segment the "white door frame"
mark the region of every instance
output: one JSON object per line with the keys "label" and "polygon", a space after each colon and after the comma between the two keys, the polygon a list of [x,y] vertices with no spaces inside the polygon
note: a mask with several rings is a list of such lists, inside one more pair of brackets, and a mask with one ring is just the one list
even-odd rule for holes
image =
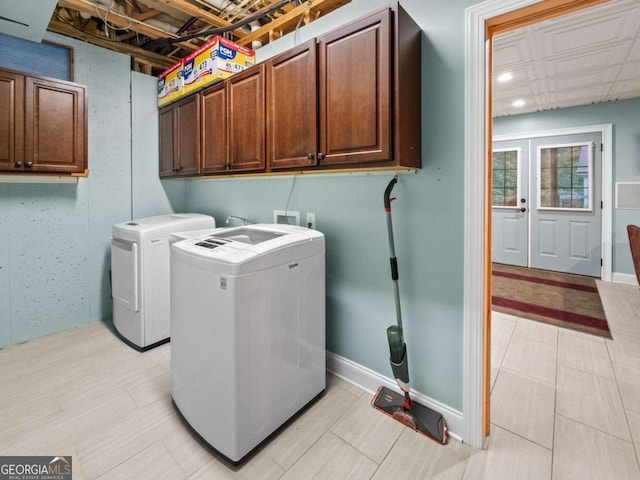
{"label": "white door frame", "polygon": [[[464,246],[464,300],[463,311],[464,333],[463,345],[464,385],[463,400],[464,422],[464,442],[476,448],[482,448],[482,405],[483,397],[482,380],[483,358],[483,262],[484,248],[485,174],[485,71],[486,65],[485,22],[489,19],[539,2],[539,0],[489,0],[466,9],[465,68],[465,155]],[[602,226],[604,232],[609,232],[607,238],[603,238],[603,268],[606,259],[607,268],[603,269],[603,279],[611,279],[611,236],[612,178],[603,171],[603,199],[606,207],[603,211]],[[610,128],[603,136],[604,148],[603,159],[608,158],[606,164],[611,165],[612,136]]]}

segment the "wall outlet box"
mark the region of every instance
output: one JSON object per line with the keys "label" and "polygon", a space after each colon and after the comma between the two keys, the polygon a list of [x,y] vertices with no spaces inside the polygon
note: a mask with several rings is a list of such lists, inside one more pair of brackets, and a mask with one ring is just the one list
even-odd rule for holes
{"label": "wall outlet box", "polygon": [[306,217],[306,221],[305,226],[308,228],[312,229],[316,229],[316,224],[315,213],[309,212],[307,212]]}
{"label": "wall outlet box", "polygon": [[274,223],[279,224],[300,225],[300,211],[294,211],[274,210]]}

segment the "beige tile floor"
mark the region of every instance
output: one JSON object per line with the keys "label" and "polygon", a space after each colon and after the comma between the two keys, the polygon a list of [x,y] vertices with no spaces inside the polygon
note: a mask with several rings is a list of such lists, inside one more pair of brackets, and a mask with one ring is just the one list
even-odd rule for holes
{"label": "beige tile floor", "polygon": [[410,479],[490,480],[640,479],[640,290],[631,286],[599,283],[614,337],[611,341],[500,314],[494,314],[492,344],[492,431],[485,450],[475,450],[453,440],[443,447],[371,409],[369,394],[329,374],[326,394],[267,443],[241,467],[231,467],[207,451],[182,424],[169,398],[169,343],[141,355],[123,344],[100,322],[0,350],[0,455],[73,455],[74,479],[178,479]]}
{"label": "beige tile floor", "polygon": [[[638,457],[640,453],[640,324],[640,290],[634,286],[597,282],[613,338],[609,340],[494,312],[492,319],[492,374],[491,415],[493,434],[489,437],[487,454],[491,455],[493,445],[498,443],[504,431],[516,436],[523,448],[536,452],[538,448],[544,449],[535,465],[546,468],[537,473],[517,475],[510,478],[549,478],[554,480],[577,479],[640,479]],[[506,470],[503,476],[485,478],[509,478]]]}

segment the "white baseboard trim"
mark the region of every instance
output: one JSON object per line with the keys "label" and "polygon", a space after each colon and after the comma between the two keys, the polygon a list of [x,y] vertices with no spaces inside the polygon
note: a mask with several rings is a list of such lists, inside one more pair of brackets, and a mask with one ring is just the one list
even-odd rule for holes
{"label": "white baseboard trim", "polygon": [[638,282],[636,276],[632,274],[628,274],[613,272],[612,275],[612,282],[625,284],[634,285],[638,286]]}
{"label": "white baseboard trim", "polygon": [[[358,387],[372,394],[377,391],[379,386],[384,386],[397,389],[397,385],[394,380],[369,369],[346,358],[328,351],[326,352],[327,362],[327,370],[341,379]],[[418,392],[412,391],[411,394],[414,399],[420,403],[439,412],[444,416],[448,429],[448,435],[452,438],[462,442],[462,432],[464,432],[464,418],[462,413],[448,406],[430,398]]]}

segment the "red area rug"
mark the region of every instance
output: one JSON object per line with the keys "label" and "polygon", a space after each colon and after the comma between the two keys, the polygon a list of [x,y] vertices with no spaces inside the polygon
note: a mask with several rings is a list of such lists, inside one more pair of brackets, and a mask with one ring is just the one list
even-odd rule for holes
{"label": "red area rug", "polygon": [[494,263],[492,274],[492,302],[493,310],[513,315],[605,337],[612,338],[594,278],[584,276],[526,268]]}

